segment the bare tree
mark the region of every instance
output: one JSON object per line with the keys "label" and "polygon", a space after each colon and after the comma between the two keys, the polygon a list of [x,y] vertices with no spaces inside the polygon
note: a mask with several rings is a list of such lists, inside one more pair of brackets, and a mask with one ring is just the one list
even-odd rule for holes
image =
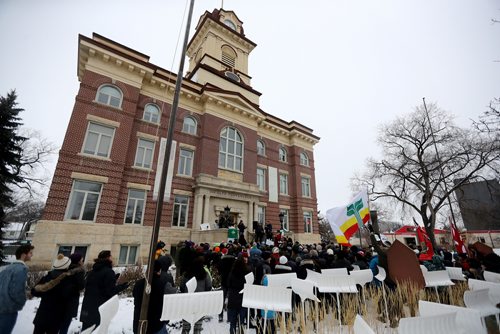
{"label": "bare tree", "polygon": [[32,224],[37,222],[41,218],[45,205],[43,201],[30,198],[14,198],[15,205],[7,210],[5,217],[5,220],[10,223],[22,223],[21,233],[19,237],[22,239],[30,228]]}
{"label": "bare tree", "polygon": [[[412,211],[418,214],[435,248],[436,245],[434,230],[438,212],[446,205],[446,201],[457,188],[466,183],[481,178],[481,174],[491,163],[499,158],[497,144],[492,142],[477,131],[463,129],[454,125],[450,114],[445,112],[434,105],[429,105],[427,117],[424,105],[420,105],[415,111],[381,127],[378,140],[383,150],[383,157],[379,160],[373,158],[368,161],[367,172],[360,178],[356,180],[359,186],[368,187],[371,200],[390,199],[401,205],[403,210]],[[437,155],[434,145],[436,145],[439,155]]]}
{"label": "bare tree", "polygon": [[322,242],[329,243],[334,240],[335,240],[335,236],[331,227],[327,219],[322,215],[318,212],[318,224],[319,228],[318,228],[321,239]]}

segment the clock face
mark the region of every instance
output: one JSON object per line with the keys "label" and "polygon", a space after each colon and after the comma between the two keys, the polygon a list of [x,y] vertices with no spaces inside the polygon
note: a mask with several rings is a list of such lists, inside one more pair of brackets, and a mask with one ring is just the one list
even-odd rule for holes
{"label": "clock face", "polygon": [[224,22],[224,24],[234,30],[236,30],[236,25],[230,20],[226,19]]}

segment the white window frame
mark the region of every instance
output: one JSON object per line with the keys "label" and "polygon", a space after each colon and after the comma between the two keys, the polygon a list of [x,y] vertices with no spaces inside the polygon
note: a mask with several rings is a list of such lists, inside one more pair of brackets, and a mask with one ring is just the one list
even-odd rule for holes
{"label": "white window frame", "polygon": [[266,218],[266,207],[264,206],[258,205],[257,208],[257,219],[260,225],[265,226]]}
{"label": "white window frame", "polygon": [[283,228],[285,231],[289,231],[289,209],[280,208],[280,213],[283,213]]}
{"label": "white window frame", "polygon": [[[234,127],[228,127],[223,128],[220,134],[219,153],[219,160],[218,164],[219,168],[222,168],[234,171],[241,172],[243,171],[244,159],[243,161],[244,151],[244,142],[242,134]],[[241,154],[237,154],[237,148],[239,144],[241,147]],[[234,137],[230,138],[230,132],[234,130]],[[240,161],[240,166],[238,167],[237,161]],[[231,144],[233,147],[232,152],[230,149]]]}
{"label": "white window frame", "polygon": [[[266,147],[265,143],[261,140],[259,140],[261,139],[257,140],[257,154],[261,156],[265,156],[266,152]],[[260,148],[259,146],[260,143]]]}
{"label": "white window frame", "polygon": [[[313,223],[312,212],[310,211],[305,211],[303,212],[304,228],[304,233],[313,233]],[[307,219],[310,219],[310,224],[307,224]]]}
{"label": "white window frame", "polygon": [[[139,255],[140,245],[139,245],[120,244],[120,248],[118,256],[118,265],[124,265],[126,266],[131,265],[135,265],[137,262]],[[135,254],[135,258],[131,262],[130,257],[130,251],[133,246],[136,250]],[[125,254],[126,259],[125,262],[121,262],[122,252],[123,248],[126,248],[126,256]]]}
{"label": "white window frame", "polygon": [[287,195],[289,194],[288,189],[288,174],[282,173],[280,173],[279,176],[279,189],[280,195]]}
{"label": "white window frame", "polygon": [[[95,221],[99,207],[100,200],[103,187],[103,184],[99,182],[95,182],[84,180],[80,180],[74,179],[73,183],[65,214],[65,219],[67,220],[86,221],[90,221],[95,222]],[[95,205],[95,209],[92,220],[86,219],[82,219],[84,213],[86,208],[89,194],[97,195],[97,199]],[[81,203],[80,211],[77,218],[71,218],[70,215],[73,211],[71,207],[77,193],[83,193],[84,195],[83,199]],[[77,183],[90,183],[99,185],[100,187],[98,192],[79,189],[76,189]]]}
{"label": "white window frame", "polygon": [[[197,126],[198,122],[197,121],[194,117],[190,116],[186,116],[183,121],[182,130],[183,133],[191,134],[192,135],[196,135],[197,133]],[[186,122],[190,120],[195,124],[187,124]]]}
{"label": "white window frame", "polygon": [[301,183],[302,197],[312,198],[311,197],[311,178],[308,176],[301,176]]}
{"label": "white window frame", "polygon": [[279,151],[279,161],[282,162],[287,162],[287,152],[285,148],[284,147],[280,147],[278,153]]}
{"label": "white window frame", "polygon": [[[138,137],[138,140],[135,159],[134,162],[134,166],[147,169],[152,169],[154,152],[155,147],[155,143],[154,141]],[[144,143],[152,144],[152,147],[145,146]],[[149,158],[149,162],[145,162],[147,158]],[[148,155],[149,152],[149,157]]]}
{"label": "white window frame", "polygon": [[[124,223],[132,225],[142,225],[144,217],[145,212],[146,198],[146,191],[141,189],[136,189],[130,188],[128,194],[127,205],[125,211]],[[129,206],[132,206],[132,221],[127,222],[129,209]],[[136,220],[137,210],[142,210],[140,218],[138,222]],[[137,196],[133,196],[132,192],[142,192],[142,197]]]}
{"label": "white window frame", "polygon": [[304,166],[309,166],[309,159],[308,155],[304,152],[303,151],[300,155],[300,164]]}
{"label": "white window frame", "polygon": [[[84,141],[81,152],[82,154],[99,157],[108,158],[110,157],[111,149],[113,144],[116,127],[109,126],[95,122],[89,122],[87,128]],[[109,146],[105,155],[99,154],[103,138],[109,138]],[[97,135],[97,141],[94,148],[89,149],[86,147],[89,140],[89,136],[91,133]],[[95,126],[111,129],[111,135],[101,132],[97,129],[90,129]]]}
{"label": "white window frame", "polygon": [[194,151],[184,148],[180,148],[179,153],[178,172],[177,170],[178,175],[188,176],[192,176],[192,172],[194,159]]}
{"label": "white window frame", "polygon": [[[160,109],[157,105],[152,103],[149,103],[144,106],[143,120],[148,122],[158,124],[160,121],[161,113]],[[153,119],[156,118],[156,120]]]}
{"label": "white window frame", "polygon": [[266,191],[266,184],[265,179],[266,181],[266,170],[263,168],[258,167],[257,170],[257,181],[256,183],[258,187],[259,191]]}
{"label": "white window frame", "polygon": [[[183,228],[187,228],[188,217],[189,211],[189,196],[183,195],[174,195],[174,199],[172,215],[172,226],[175,227]],[[183,198],[187,199],[187,203],[181,203],[177,202],[178,197],[179,198]],[[183,208],[185,211],[185,217],[184,222],[181,221],[182,213],[181,215]],[[177,210],[178,210],[177,217],[177,221],[175,221],[176,211]]]}
{"label": "white window frame", "polygon": [[[105,84],[101,86],[100,86],[97,92],[95,99],[96,102],[100,104],[107,105],[112,107],[121,109],[122,104],[123,100],[123,92],[117,86],[109,84]],[[107,93],[101,91],[106,88],[108,88],[115,89],[119,94],[119,98],[118,96],[114,96]],[[118,105],[116,105],[112,104],[112,98],[119,99],[119,101]]]}

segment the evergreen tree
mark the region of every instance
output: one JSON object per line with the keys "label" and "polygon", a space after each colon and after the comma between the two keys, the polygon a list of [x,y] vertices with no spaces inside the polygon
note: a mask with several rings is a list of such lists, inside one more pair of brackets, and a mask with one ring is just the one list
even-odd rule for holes
{"label": "evergreen tree", "polygon": [[[23,182],[23,178],[20,174],[22,165],[22,152],[23,154],[22,144],[27,138],[23,137],[18,134],[18,130],[21,125],[19,114],[23,109],[17,107],[17,96],[15,91],[10,91],[6,97],[0,96],[0,234],[3,240],[3,229],[6,223],[5,219],[5,209],[14,205],[12,198],[12,191],[11,186],[16,185]],[[4,258],[3,251],[3,245],[0,241],[0,264]]]}

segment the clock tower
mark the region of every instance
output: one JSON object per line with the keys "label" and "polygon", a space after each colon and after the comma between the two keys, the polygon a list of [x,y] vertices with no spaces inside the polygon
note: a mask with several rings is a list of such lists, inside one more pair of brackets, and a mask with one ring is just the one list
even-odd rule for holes
{"label": "clock tower", "polygon": [[189,71],[187,78],[203,85],[208,84],[222,89],[239,92],[250,101],[258,105],[260,93],[251,88],[251,78],[248,73],[248,56],[257,45],[245,36],[242,22],[233,11],[227,11],[223,9],[217,9],[211,12],[206,12],[201,16],[194,35],[187,48],[187,55],[189,59]]}

